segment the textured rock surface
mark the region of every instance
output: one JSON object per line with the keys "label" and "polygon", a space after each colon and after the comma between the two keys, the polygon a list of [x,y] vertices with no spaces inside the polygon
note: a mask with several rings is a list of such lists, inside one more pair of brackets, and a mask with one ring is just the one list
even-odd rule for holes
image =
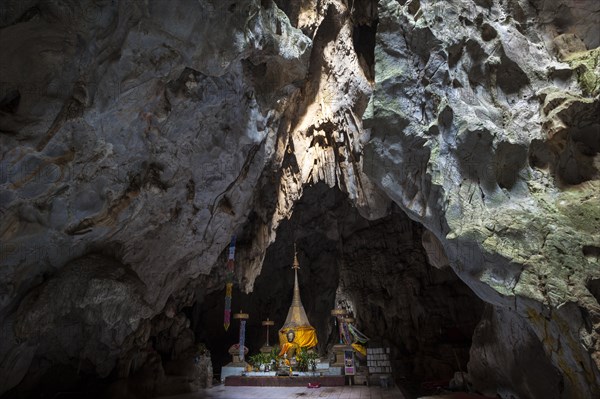
{"label": "textured rock surface", "polygon": [[421,241],[425,229],[410,219],[395,206],[389,216],[372,222],[362,221],[361,228],[343,238],[343,254],[340,273],[340,294],[355,312],[359,329],[377,342],[393,348],[392,361],[398,377],[404,384],[451,379],[455,371],[466,371],[472,333],[482,314],[483,304],[449,267],[438,269],[429,265]]}
{"label": "textured rock surface", "polygon": [[[28,291],[62,269],[66,263],[90,252],[106,253],[127,265],[145,287],[138,299],[152,311],[138,314],[138,319],[160,313],[171,293],[180,291],[191,279],[208,273],[233,231],[244,222],[253,200],[253,188],[273,151],[276,125],[283,101],[307,72],[311,40],[290,25],[286,16],[272,4],[262,8],[259,2],[106,2],[3,2],[1,44],[4,55],[1,66],[3,102],[2,109],[2,262],[0,290],[0,315],[13,314]],[[0,349],[0,368],[9,388],[25,370],[32,352],[20,346],[16,354],[9,327]],[[104,359],[89,358],[100,369]],[[134,324],[117,334],[126,334]]]}
{"label": "textured rock surface", "polygon": [[[371,128],[371,139],[365,150],[365,171],[413,218],[423,223],[442,244],[453,268],[480,297],[511,314],[507,321],[519,319],[508,343],[498,329],[497,346],[506,343],[506,348],[529,344],[532,338],[530,331],[520,331],[519,326],[528,326],[561,376],[558,397],[596,397],[599,390],[598,352],[599,304],[585,284],[599,277],[598,259],[594,248],[600,247],[600,218],[598,168],[600,143],[599,104],[595,83],[597,76],[597,33],[599,5],[595,2],[462,1],[458,2],[381,1],[375,58],[375,87],[365,124]],[[512,375],[501,376],[502,384],[513,387],[517,395],[538,397],[536,393],[554,373],[527,388]],[[565,63],[556,58],[557,46],[569,40],[551,42],[557,34],[575,34],[581,42],[563,51],[569,55]],[[484,359],[473,359],[470,370],[475,376]],[[471,354],[484,357],[495,356],[483,350]],[[581,68],[574,59],[585,59]]]}
{"label": "textured rock surface", "polygon": [[[559,0],[363,1],[208,0],[144,1],[7,0],[0,5],[0,146],[1,261],[0,276],[0,394],[19,383],[33,387],[54,364],[72,368],[73,374],[131,376],[148,393],[157,392],[156,381],[166,381],[168,374],[205,379],[188,366],[196,351],[187,313],[196,300],[223,287],[222,252],[233,232],[243,237],[238,248],[237,282],[242,292],[251,292],[277,234],[288,242],[294,235],[278,229],[292,213],[306,186],[318,182],[341,189],[366,220],[388,216],[391,201],[428,230],[412,238],[425,246],[418,256],[440,270],[425,268],[439,283],[451,279],[448,264],[491,309],[484,313],[471,353],[470,372],[478,389],[526,398],[548,394],[544,381],[558,376],[556,398],[599,396],[600,267],[599,96],[599,5],[594,1]],[[437,310],[440,295],[452,295],[461,289],[437,288],[415,269],[416,284]],[[538,374],[516,374],[512,368],[524,360],[513,348],[530,348],[542,365]],[[396,271],[398,252],[386,255],[381,274]],[[417,316],[403,326],[410,332],[422,325]],[[380,308],[383,292],[373,296],[369,309]],[[505,367],[507,371],[491,378],[487,367]],[[329,215],[335,220],[359,216],[349,212]],[[420,358],[421,342],[405,352]],[[324,266],[331,254],[308,259]],[[327,226],[322,235],[335,242],[335,231]],[[406,369],[418,374],[418,365],[406,364]],[[129,391],[126,381],[115,390]]]}
{"label": "textured rock surface", "polygon": [[98,374],[102,377],[107,376],[115,366],[115,359],[120,355],[121,347],[127,346],[126,339],[139,338],[142,343],[148,339],[142,334],[137,338],[133,334],[139,328],[141,320],[149,318],[152,314],[151,308],[142,300],[145,288],[143,283],[130,270],[112,260],[97,256],[88,256],[71,262],[63,267],[58,274],[35,289],[24,298],[15,314],[14,333],[19,341],[39,344],[38,355],[52,359],[56,359],[59,363],[68,364],[70,358],[93,359]]}
{"label": "textured rock surface", "polygon": [[[474,383],[474,388],[481,392],[492,396],[498,393],[503,397],[558,398],[564,390],[562,379],[558,371],[551,363],[544,351],[542,344],[524,319],[515,312],[508,309],[487,305],[484,315],[473,336],[469,368],[470,372],[470,378]],[[532,365],[524,373],[523,365]]]}
{"label": "textured rock surface", "polygon": [[[7,247],[3,271],[3,309],[12,305],[11,300],[30,288],[41,275],[94,248],[116,252],[148,285],[148,302],[160,309],[176,285],[209,270],[222,248],[230,231],[241,224],[252,200],[253,187],[272,149],[272,125],[277,110],[260,110],[254,93],[253,78],[244,68],[242,57],[252,63],[281,64],[270,73],[270,83],[278,78],[282,87],[305,76],[311,41],[290,25],[285,16],[274,7],[265,9],[250,1],[240,4],[183,2],[176,8],[165,2],[95,6],[93,2],[70,4],[73,17],[67,18],[50,4],[31,10],[35,18],[3,28],[3,48],[22,46],[28,39],[48,48],[31,48],[29,53],[15,52],[16,62],[3,66],[3,77],[16,87],[3,87],[3,91],[19,93],[18,110],[4,114],[3,155],[3,239]],[[56,54],[54,58],[13,71],[11,67],[25,63],[25,57],[39,53]],[[49,29],[58,31],[56,42],[39,40]],[[27,93],[20,85],[34,85],[39,92]],[[36,262],[36,269],[23,274],[23,266]],[[276,97],[278,86],[269,88],[269,95]],[[40,247],[40,251],[30,254],[28,249]]]}
{"label": "textured rock surface", "polygon": [[344,191],[366,218],[376,218],[385,215],[389,202],[363,173],[362,149],[368,138],[363,129],[361,119],[371,93],[371,85],[368,79],[369,71],[363,59],[353,46],[353,28],[356,24],[373,25],[376,17],[375,1],[364,1],[364,7],[349,9],[344,1],[328,0],[324,1],[308,1],[301,6],[296,2],[278,1],[279,5],[289,13],[292,23],[313,40],[308,71],[300,91],[291,96],[279,125],[277,148],[270,167],[265,169],[257,196],[259,205],[253,210],[257,217],[254,223],[254,241],[250,250],[241,257],[243,273],[244,290],[251,290],[253,282],[261,269],[266,247],[275,240],[277,227],[282,220],[290,216],[294,204],[302,195],[304,185],[323,181],[331,187],[338,187]]}
{"label": "textured rock surface", "polygon": [[[385,211],[387,202],[363,175],[359,156],[364,140],[360,119],[371,90],[352,45],[352,14],[340,0],[311,5],[311,23],[296,22],[309,36],[294,27],[273,2],[246,1],[239,2],[204,1],[156,2],[5,2],[2,6],[2,50],[13,57],[0,65],[2,76],[2,254],[0,314],[10,321],[27,293],[59,272],[68,262],[94,252],[118,259],[146,286],[140,299],[154,315],[161,312],[172,294],[179,309],[187,303],[188,286],[217,286],[221,281],[207,282],[202,276],[208,274],[230,237],[250,216],[253,244],[241,249],[243,290],[250,290],[260,270],[266,247],[275,239],[276,228],[302,193],[302,184],[321,180],[342,187],[365,214],[374,217]],[[18,341],[6,323],[5,338],[0,349],[0,362],[7,389],[20,380],[34,354],[34,342]],[[103,368],[104,360],[88,356],[92,368]],[[123,346],[121,356],[135,348]]]}

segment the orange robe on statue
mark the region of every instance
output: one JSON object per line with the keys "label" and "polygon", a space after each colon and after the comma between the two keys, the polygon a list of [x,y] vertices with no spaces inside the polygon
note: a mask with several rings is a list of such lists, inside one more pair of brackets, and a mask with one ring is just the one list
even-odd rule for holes
{"label": "orange robe on statue", "polygon": [[[297,352],[299,348],[298,344],[294,342],[286,342],[282,347],[278,357],[282,357],[284,354],[288,354],[287,358],[289,359],[296,354],[294,353]],[[294,349],[294,352],[291,356],[289,353],[292,348]]]}

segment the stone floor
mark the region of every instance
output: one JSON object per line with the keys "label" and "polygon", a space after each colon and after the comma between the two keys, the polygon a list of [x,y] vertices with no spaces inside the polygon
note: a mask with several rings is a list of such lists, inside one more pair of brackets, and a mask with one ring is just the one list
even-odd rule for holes
{"label": "stone floor", "polygon": [[380,399],[405,399],[398,388],[383,389],[378,386],[360,386],[324,387],[313,389],[302,387],[236,387],[219,385],[210,389],[205,390],[198,393],[164,397],[160,399],[289,399]]}

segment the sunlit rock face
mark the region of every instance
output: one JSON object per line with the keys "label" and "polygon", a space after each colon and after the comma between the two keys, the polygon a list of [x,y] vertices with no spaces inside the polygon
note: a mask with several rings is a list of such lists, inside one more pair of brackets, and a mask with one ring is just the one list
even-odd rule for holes
{"label": "sunlit rock face", "polygon": [[[486,314],[482,335],[496,335],[495,343],[519,359],[518,347],[541,347],[551,364],[546,378],[500,373],[492,383],[481,376],[481,367],[497,363],[496,354],[476,344],[472,351],[471,372],[479,389],[493,393],[499,385],[502,394],[523,397],[597,397],[600,387],[598,329],[600,325],[600,308],[590,284],[599,278],[598,249],[600,245],[599,155],[600,143],[597,30],[600,5],[593,1],[573,2],[487,1],[450,2],[380,1],[375,56],[375,87],[364,124],[371,129],[371,139],[364,151],[365,172],[414,219],[423,223],[441,243],[453,268],[478,295],[498,309]],[[552,396],[543,395],[545,382],[559,374],[560,381]],[[519,362],[524,370],[531,368],[527,362]],[[514,329],[507,329],[503,323],[512,323]]]}
{"label": "sunlit rock face", "polygon": [[[282,220],[291,216],[295,202],[303,195],[303,186],[323,181],[330,187],[337,187],[344,191],[365,218],[372,219],[385,215],[390,201],[370,180],[363,172],[362,150],[369,137],[362,127],[362,118],[372,90],[372,68],[373,48],[368,44],[374,40],[377,10],[375,1],[358,2],[356,7],[351,7],[344,1],[337,0],[303,2],[291,1],[275,1],[289,16],[291,23],[313,40],[308,71],[300,90],[290,97],[286,110],[279,124],[277,147],[272,163],[264,170],[257,196],[258,202],[254,210],[254,238],[251,247],[245,251],[242,260],[244,290],[251,290],[256,276],[260,273],[265,254],[265,248],[276,239],[276,230]],[[359,41],[356,27],[365,27],[366,32]]]}

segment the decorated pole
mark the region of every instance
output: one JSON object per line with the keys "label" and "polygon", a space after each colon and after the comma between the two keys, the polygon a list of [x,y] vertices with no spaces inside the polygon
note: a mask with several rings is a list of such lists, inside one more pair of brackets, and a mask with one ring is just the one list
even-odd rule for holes
{"label": "decorated pole", "polygon": [[224,328],[226,332],[230,325],[230,324],[232,293],[234,272],[234,264],[235,250],[236,236],[232,236],[229,248],[228,260],[226,266],[226,293],[225,298],[224,321]]}
{"label": "decorated pole", "polygon": [[363,357],[367,357],[367,350],[365,345],[369,338],[362,333],[353,325],[357,321],[352,317],[344,317],[345,329],[344,329],[348,346],[349,344],[356,352],[361,354]]}
{"label": "decorated pole", "polygon": [[342,318],[348,314],[348,312],[344,309],[338,308],[336,308],[331,311],[331,315],[335,317],[335,321],[336,321],[338,325],[339,335],[339,344],[342,345],[344,344],[344,330]]}
{"label": "decorated pole", "polygon": [[354,325],[350,324],[349,323],[348,328],[354,339],[354,341],[363,344],[365,344],[370,338],[365,335],[357,329]]}
{"label": "decorated pole", "polygon": [[268,347],[270,346],[269,341],[269,327],[274,325],[274,321],[269,320],[269,318],[266,319],[268,320],[262,321],[262,325],[265,326],[266,326],[266,347]]}
{"label": "decorated pole", "polygon": [[240,313],[237,313],[233,315],[234,319],[239,319],[240,321],[239,340],[239,357],[241,362],[244,362],[244,355],[245,335],[245,331],[246,321],[249,317],[249,313],[243,313],[240,309]]}
{"label": "decorated pole", "polygon": [[356,321],[353,317],[344,317],[342,320],[343,324],[344,342],[347,345],[351,345],[353,342],[351,334],[349,328],[350,325]]}

